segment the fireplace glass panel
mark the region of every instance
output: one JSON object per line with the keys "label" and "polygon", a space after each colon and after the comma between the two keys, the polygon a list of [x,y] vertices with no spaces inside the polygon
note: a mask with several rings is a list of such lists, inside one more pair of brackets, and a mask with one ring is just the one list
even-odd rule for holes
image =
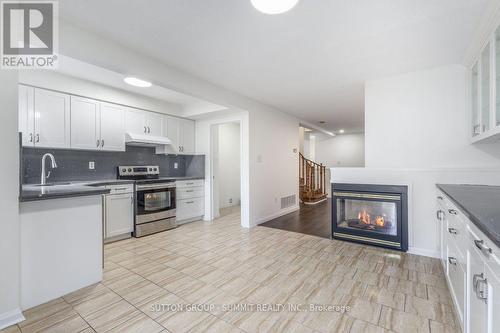
{"label": "fireplace glass panel", "polygon": [[378,201],[342,198],[337,198],[336,204],[337,206],[337,226],[343,228],[366,231],[390,235],[397,235],[397,206],[395,202]]}

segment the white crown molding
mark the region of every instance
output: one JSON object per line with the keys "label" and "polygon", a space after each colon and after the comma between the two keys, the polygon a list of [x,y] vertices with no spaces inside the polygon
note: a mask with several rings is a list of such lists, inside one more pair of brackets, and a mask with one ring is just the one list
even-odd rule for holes
{"label": "white crown molding", "polygon": [[481,50],[488,41],[491,35],[500,24],[500,1],[491,1],[486,7],[483,13],[480,24],[476,30],[474,34],[474,38],[469,46],[466,51],[464,59],[464,64],[468,67],[472,67]]}

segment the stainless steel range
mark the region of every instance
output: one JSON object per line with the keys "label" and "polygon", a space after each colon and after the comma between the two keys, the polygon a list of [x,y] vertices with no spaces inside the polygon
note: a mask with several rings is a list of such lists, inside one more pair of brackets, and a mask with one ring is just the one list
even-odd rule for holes
{"label": "stainless steel range", "polygon": [[134,237],[140,237],[163,231],[177,227],[176,218],[176,197],[175,181],[171,179],[163,179],[159,177],[159,166],[118,166],[118,174],[120,179],[130,179],[135,180],[135,210]]}

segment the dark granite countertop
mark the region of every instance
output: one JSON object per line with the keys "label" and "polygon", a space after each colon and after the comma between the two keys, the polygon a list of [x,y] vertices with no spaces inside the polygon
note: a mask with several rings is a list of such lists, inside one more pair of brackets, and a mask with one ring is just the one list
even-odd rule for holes
{"label": "dark granite countertop", "polygon": [[24,185],[21,187],[20,200],[22,202],[34,201],[52,199],[68,198],[73,197],[88,196],[106,194],[110,192],[110,190],[81,184],[64,184],[66,185],[58,184],[46,186],[28,185]]}
{"label": "dark granite countertop", "polygon": [[444,192],[471,221],[493,242],[500,248],[500,186],[466,185],[459,185],[437,184],[437,187]]}
{"label": "dark granite countertop", "polygon": [[[112,179],[101,179],[103,180],[87,181],[72,181],[49,184],[49,186],[41,186],[37,184],[23,184],[21,187],[20,200],[21,202],[72,197],[106,194],[111,190],[103,189],[102,186],[120,184],[132,184],[136,182],[134,180]],[[160,177],[160,179],[177,180],[185,180],[204,179],[204,177]]]}

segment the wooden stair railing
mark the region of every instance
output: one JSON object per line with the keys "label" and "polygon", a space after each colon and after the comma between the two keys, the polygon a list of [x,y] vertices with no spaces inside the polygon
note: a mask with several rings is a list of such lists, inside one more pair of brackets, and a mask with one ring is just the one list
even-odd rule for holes
{"label": "wooden stair railing", "polygon": [[300,190],[299,192],[301,201],[305,203],[314,203],[322,200],[326,198],[326,179],[325,175],[326,171],[326,167],[306,158],[299,152],[299,184]]}

